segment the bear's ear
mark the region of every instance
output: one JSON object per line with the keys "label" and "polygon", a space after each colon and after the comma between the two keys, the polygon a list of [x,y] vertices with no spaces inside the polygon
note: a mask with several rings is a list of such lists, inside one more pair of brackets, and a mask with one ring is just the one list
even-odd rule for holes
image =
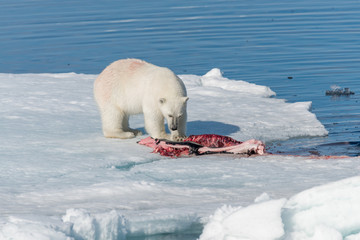
{"label": "bear's ear", "polygon": [[159,100],[160,104],[164,104],[166,101],[166,99],[164,98],[160,98]]}
{"label": "bear's ear", "polygon": [[183,97],[183,103],[186,103],[188,101],[189,97]]}

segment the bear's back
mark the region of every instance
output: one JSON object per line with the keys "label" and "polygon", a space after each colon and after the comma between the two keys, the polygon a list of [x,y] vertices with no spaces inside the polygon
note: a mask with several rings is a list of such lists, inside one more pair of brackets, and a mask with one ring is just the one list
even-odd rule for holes
{"label": "bear's back", "polygon": [[[139,93],[144,94],[150,94],[149,90],[154,93],[159,91],[163,94],[167,91],[167,95],[186,96],[186,90],[182,80],[177,77],[171,70],[165,67],[160,67],[139,59],[125,59],[114,62],[112,68],[120,75],[116,78],[119,80],[126,81],[121,83],[125,88],[125,85],[131,85],[126,87],[128,89],[135,87]],[[156,93],[156,95],[160,94],[160,93]]]}
{"label": "bear's back", "polygon": [[143,99],[155,98],[158,99],[160,98],[186,96],[186,90],[183,83],[170,69],[154,65],[142,60],[136,59],[122,59],[114,62],[104,69],[95,82],[95,92],[99,92],[107,101],[111,99],[115,100],[118,104],[126,99],[131,99],[133,103],[137,105],[142,103]]}

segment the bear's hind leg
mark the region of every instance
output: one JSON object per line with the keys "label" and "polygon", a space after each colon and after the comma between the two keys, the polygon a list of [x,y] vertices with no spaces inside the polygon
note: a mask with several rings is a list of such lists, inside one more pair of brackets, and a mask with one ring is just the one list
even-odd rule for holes
{"label": "bear's hind leg", "polygon": [[158,113],[158,114],[151,112],[144,112],[145,128],[147,132],[152,138],[161,139],[170,139],[170,135],[167,134],[165,130],[164,121],[162,114]]}
{"label": "bear's hind leg", "polygon": [[135,136],[141,136],[142,134],[143,133],[139,130],[130,128],[129,125],[129,116],[124,116],[122,123],[122,128],[124,132],[130,132],[134,133]]}
{"label": "bear's hind leg", "polygon": [[113,108],[108,108],[104,110],[103,110],[101,115],[102,119],[102,127],[104,136],[108,138],[119,138],[123,139],[134,138],[136,134],[134,132],[130,131],[125,131],[128,129],[124,129],[123,126],[128,126],[128,116],[123,112],[119,109]]}

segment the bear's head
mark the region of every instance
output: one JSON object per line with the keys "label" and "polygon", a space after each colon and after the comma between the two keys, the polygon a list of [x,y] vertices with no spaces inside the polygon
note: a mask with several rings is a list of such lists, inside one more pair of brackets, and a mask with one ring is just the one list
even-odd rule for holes
{"label": "bear's head", "polygon": [[[179,124],[182,119],[182,118],[186,118],[186,103],[189,98],[187,97],[178,97],[174,98],[161,98],[159,99],[160,109],[163,115],[167,121],[170,132],[175,131],[179,129]],[[185,126],[180,126],[183,127]]]}

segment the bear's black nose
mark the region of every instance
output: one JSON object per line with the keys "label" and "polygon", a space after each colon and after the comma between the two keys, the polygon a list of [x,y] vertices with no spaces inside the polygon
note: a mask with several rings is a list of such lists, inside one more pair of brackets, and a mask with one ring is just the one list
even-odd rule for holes
{"label": "bear's black nose", "polygon": [[177,130],[177,126],[172,126],[171,129],[173,131]]}

